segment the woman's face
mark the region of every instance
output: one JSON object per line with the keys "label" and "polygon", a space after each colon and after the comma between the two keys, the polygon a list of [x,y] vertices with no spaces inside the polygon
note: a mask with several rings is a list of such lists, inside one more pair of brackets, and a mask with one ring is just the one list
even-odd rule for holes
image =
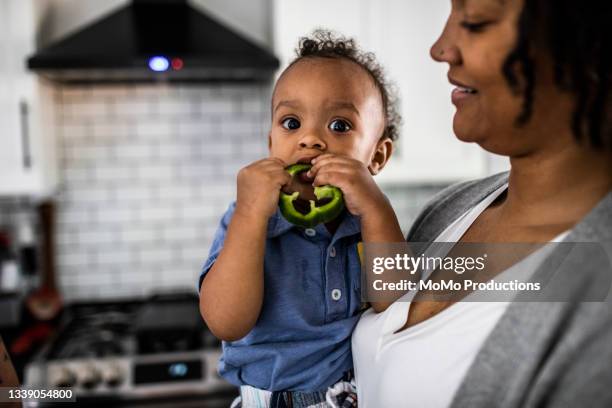
{"label": "woman's face", "polygon": [[[455,134],[462,141],[477,143],[487,150],[492,152],[511,156],[525,154],[545,141],[527,137],[530,129],[541,127],[537,122],[547,115],[536,105],[550,99],[550,95],[537,95],[532,118],[526,126],[519,128],[514,124],[522,109],[523,97],[522,92],[514,93],[501,71],[508,54],[514,49],[517,37],[517,23],[523,7],[523,0],[452,0],[452,9],[442,34],[431,48],[431,55],[436,61],[448,63],[449,67],[448,76],[450,82],[457,87],[452,92],[451,99],[456,108],[453,124]],[[539,87],[548,80],[537,77]]]}

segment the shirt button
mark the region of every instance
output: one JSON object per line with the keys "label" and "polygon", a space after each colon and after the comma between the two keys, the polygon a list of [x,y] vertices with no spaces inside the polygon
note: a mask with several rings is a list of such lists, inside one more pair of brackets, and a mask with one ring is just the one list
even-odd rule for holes
{"label": "shirt button", "polygon": [[333,289],[331,293],[332,299],[336,301],[340,300],[342,294],[340,289]]}
{"label": "shirt button", "polygon": [[316,235],[316,231],[314,229],[310,228],[306,228],[304,231],[307,236],[312,237]]}
{"label": "shirt button", "polygon": [[334,257],[336,256],[336,250],[334,246],[332,246],[329,251],[329,256],[333,258]]}

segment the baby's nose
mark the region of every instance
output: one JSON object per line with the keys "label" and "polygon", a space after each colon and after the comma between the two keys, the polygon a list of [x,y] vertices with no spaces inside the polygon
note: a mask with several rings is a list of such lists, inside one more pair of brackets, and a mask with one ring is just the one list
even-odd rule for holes
{"label": "baby's nose", "polygon": [[321,150],[327,147],[323,139],[319,137],[315,134],[310,133],[299,140],[299,146],[302,148],[306,148],[317,149]]}

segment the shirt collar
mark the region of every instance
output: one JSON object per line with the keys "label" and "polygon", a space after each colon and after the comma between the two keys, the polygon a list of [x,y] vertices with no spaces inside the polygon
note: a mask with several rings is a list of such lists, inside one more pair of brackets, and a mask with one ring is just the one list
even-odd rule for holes
{"label": "shirt collar", "polygon": [[[285,233],[293,228],[299,228],[292,224],[284,218],[280,212],[280,209],[277,208],[276,213],[268,220],[267,237],[269,238],[273,238]],[[349,212],[345,211],[342,215],[343,219],[333,238],[336,240],[346,236],[354,235],[360,232],[360,220]]]}
{"label": "shirt collar", "polygon": [[272,238],[276,237],[286,232],[295,226],[289,222],[281,215],[280,211],[277,207],[275,214],[270,218],[268,222],[267,237]]}

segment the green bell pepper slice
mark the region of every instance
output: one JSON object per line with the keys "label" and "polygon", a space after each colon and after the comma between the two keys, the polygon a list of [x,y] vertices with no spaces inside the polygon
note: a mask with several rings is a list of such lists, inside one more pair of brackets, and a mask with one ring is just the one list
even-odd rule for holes
{"label": "green bell pepper slice", "polygon": [[[315,200],[308,200],[310,205],[309,211],[305,214],[297,210],[295,206],[295,201],[298,200],[300,192],[296,191],[289,195],[281,190],[279,201],[279,207],[285,219],[295,225],[310,228],[322,223],[330,222],[341,214],[344,208],[344,202],[341,190],[334,186],[327,185],[314,187],[314,191],[317,201],[327,198],[331,200],[321,206],[317,206]],[[312,167],[310,164],[303,164],[297,163],[286,168],[287,172],[293,177],[298,174],[308,170]]]}

